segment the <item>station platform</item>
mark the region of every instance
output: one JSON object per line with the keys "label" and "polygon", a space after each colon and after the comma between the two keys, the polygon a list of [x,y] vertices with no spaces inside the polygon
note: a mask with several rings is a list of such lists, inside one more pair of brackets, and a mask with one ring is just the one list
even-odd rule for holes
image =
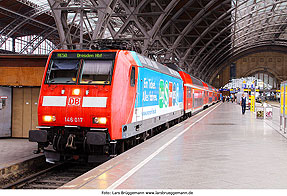
{"label": "station platform", "polygon": [[30,166],[34,164],[39,162],[39,157],[43,157],[44,160],[44,158],[42,154],[33,154],[33,151],[37,149],[37,144],[35,143],[29,142],[28,139],[3,138],[0,138],[0,171],[1,173],[0,178],[0,182],[4,179],[11,178],[11,176],[15,177],[20,175],[30,168]]}
{"label": "station platform", "polygon": [[29,159],[39,156],[34,154],[33,155],[33,151],[37,149],[37,143],[33,143],[28,141],[28,139],[15,139],[11,138],[5,139],[0,138],[0,169],[3,168],[7,167],[16,163],[22,162]]}
{"label": "station platform", "polygon": [[267,101],[267,103],[271,105],[273,107],[281,108],[280,107],[280,102],[276,101]]}
{"label": "station platform", "polygon": [[283,189],[287,189],[287,139],[278,133],[273,127],[269,126],[267,120],[256,119],[255,115],[248,110],[246,111],[245,115],[241,115],[241,108],[238,104],[230,103],[219,103],[201,112],[187,120],[173,127],[101,165],[85,174],[62,186],[61,189],[173,189],[273,189],[278,188]]}

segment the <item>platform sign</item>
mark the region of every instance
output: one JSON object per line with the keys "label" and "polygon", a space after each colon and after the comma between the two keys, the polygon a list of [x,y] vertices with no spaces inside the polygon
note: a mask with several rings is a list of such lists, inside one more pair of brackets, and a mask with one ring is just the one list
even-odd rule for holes
{"label": "platform sign", "polygon": [[265,110],[265,119],[272,119],[273,115],[273,111],[272,107],[266,107]]}
{"label": "platform sign", "polygon": [[287,111],[286,107],[287,99],[287,95],[286,91],[287,87],[287,82],[285,81],[281,83],[280,88],[280,130],[282,130],[286,135],[286,124],[287,120],[286,118],[287,114],[286,116]]}
{"label": "platform sign", "polygon": [[282,117],[284,114],[284,96],[285,98],[284,93],[285,93],[284,90],[284,83],[281,83],[280,88],[280,109],[281,107],[280,113]]}
{"label": "platform sign", "polygon": [[251,100],[250,111],[253,112],[255,111],[255,96],[253,95],[251,95]]}
{"label": "platform sign", "polygon": [[284,115],[286,119],[287,115],[287,90],[286,92],[287,88],[287,84],[285,81],[284,86],[284,109],[285,115]]}
{"label": "platform sign", "polygon": [[256,108],[256,118],[259,119],[264,119],[264,107],[260,106],[259,106],[257,107]]}

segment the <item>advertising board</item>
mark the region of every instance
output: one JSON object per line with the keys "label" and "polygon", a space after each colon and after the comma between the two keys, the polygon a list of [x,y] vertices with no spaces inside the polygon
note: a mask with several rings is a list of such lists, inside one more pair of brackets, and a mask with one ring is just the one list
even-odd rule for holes
{"label": "advertising board", "polygon": [[139,119],[143,120],[169,113],[184,109],[183,108],[183,92],[182,88],[183,84],[182,80],[173,77],[162,73],[157,72],[153,70],[146,68],[139,67],[139,74],[137,90],[138,88],[138,94],[135,107],[138,111],[141,110],[143,111],[138,114]]}

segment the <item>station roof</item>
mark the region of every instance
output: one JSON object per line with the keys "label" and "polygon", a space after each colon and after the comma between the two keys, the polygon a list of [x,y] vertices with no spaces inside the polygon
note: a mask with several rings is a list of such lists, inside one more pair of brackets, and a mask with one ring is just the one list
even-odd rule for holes
{"label": "station roof", "polygon": [[93,48],[96,39],[111,39],[128,40],[134,50],[147,56],[151,56],[162,63],[170,62],[179,64],[182,69],[205,80],[209,80],[221,69],[223,64],[241,53],[259,48],[286,47],[287,0],[168,0],[69,0],[10,0],[8,1],[0,1],[0,16],[1,36],[0,45],[4,37],[16,37],[28,35],[37,35],[45,37],[55,44],[56,48]]}
{"label": "station roof", "polygon": [[[51,13],[50,8],[46,6],[42,7],[29,1],[21,0],[10,0],[8,1],[0,1],[0,26],[1,28],[0,33],[1,37],[0,44],[2,45],[4,40],[4,36],[7,37],[19,37],[29,35],[39,35],[44,36],[48,39],[55,41],[60,39],[58,35],[56,26],[55,21]],[[47,3],[47,1],[44,2]]]}

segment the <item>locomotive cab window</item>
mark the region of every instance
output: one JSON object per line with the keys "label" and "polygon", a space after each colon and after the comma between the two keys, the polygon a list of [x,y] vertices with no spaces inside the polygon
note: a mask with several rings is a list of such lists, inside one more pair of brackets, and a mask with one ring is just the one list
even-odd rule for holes
{"label": "locomotive cab window", "polygon": [[130,80],[130,84],[133,88],[135,85],[135,67],[132,67],[131,71]]}
{"label": "locomotive cab window", "polygon": [[82,72],[80,82],[80,84],[111,84],[111,78],[113,65],[113,61],[111,60],[84,60],[83,63]]}
{"label": "locomotive cab window", "polygon": [[60,83],[75,84],[76,82],[76,78],[79,65],[80,61],[78,60],[51,60],[51,62],[48,70],[46,79],[46,83]]}

